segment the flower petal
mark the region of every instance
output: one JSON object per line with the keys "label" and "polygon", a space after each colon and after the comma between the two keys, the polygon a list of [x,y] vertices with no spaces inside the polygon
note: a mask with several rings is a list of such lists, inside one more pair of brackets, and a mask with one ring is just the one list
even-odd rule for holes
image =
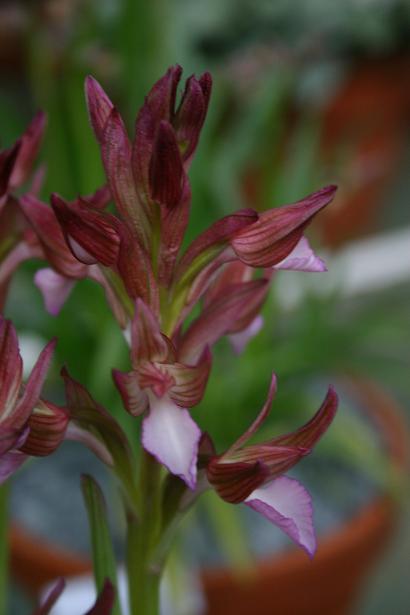
{"label": "flower petal", "polygon": [[0,456],[0,484],[4,483],[13,473],[17,471],[20,467],[27,459],[27,455],[17,450],[12,450]]}
{"label": "flower petal", "polygon": [[246,505],[263,515],[272,523],[277,526],[308,553],[311,558],[316,550],[316,541],[313,523],[313,509],[310,495],[298,481],[283,476],[276,479],[267,485],[259,488],[252,492],[245,501]]}
{"label": "flower petal", "polygon": [[23,446],[19,447],[21,451],[29,455],[42,457],[50,454],[56,450],[64,438],[69,419],[68,412],[63,408],[49,402],[40,399],[37,403],[30,416],[27,423],[29,430],[28,436]]}
{"label": "flower petal", "polygon": [[257,315],[246,328],[241,331],[229,335],[228,337],[231,344],[236,354],[241,354],[244,350],[250,340],[258,334],[263,327],[264,321],[262,315]]}
{"label": "flower petal", "polygon": [[220,463],[216,457],[207,466],[207,477],[209,482],[223,500],[233,504],[241,503],[262,484],[266,481],[269,475],[269,470],[264,464],[258,461],[250,462],[246,462]]}
{"label": "flower petal", "polygon": [[15,329],[11,322],[0,317],[0,422],[4,428],[6,424],[11,423],[11,427],[18,429],[22,425],[14,426],[12,420],[21,385],[23,369],[22,359],[19,350],[17,337]]}
{"label": "flower petal", "polygon": [[149,406],[147,394],[141,389],[137,372],[133,371],[126,373],[113,369],[112,373],[114,381],[121,396],[125,409],[134,416],[137,416],[148,410]]}
{"label": "flower petal", "polygon": [[150,453],[172,473],[180,477],[190,489],[194,489],[196,485],[198,447],[201,436],[201,431],[191,417],[188,411],[179,407],[166,397],[158,399],[150,393],[150,413],[144,420],[142,426],[142,443],[145,449]]}
{"label": "flower petal", "polygon": [[323,272],[327,270],[325,263],[313,252],[306,237],[302,236],[301,238],[293,250],[289,253],[287,257],[272,267],[276,270],[292,270],[310,272]]}
{"label": "flower petal", "polygon": [[91,124],[95,133],[97,140],[101,143],[105,126],[109,116],[114,106],[113,104],[101,86],[91,75],[86,77],[85,84],[85,91],[88,110]]}
{"label": "flower petal", "polygon": [[20,142],[21,143],[10,180],[10,188],[15,188],[21,186],[25,181],[31,170],[38,153],[41,142],[43,136],[46,123],[46,115],[40,110],[34,117],[26,130],[21,137]]}
{"label": "flower petal", "polygon": [[52,358],[57,339],[53,338],[44,348],[38,358],[26,383],[23,394],[20,398],[13,414],[13,425],[17,428],[22,427],[29,417],[33,409],[40,397],[41,392]]}
{"label": "flower petal", "polygon": [[180,345],[179,357],[183,363],[192,363],[196,362],[206,346],[214,344],[219,338],[229,332],[233,332],[239,327],[254,317],[255,310],[259,310],[261,303],[265,298],[268,287],[268,281],[264,279],[259,279],[248,282],[227,286],[224,294],[209,304],[187,330],[182,339]]}
{"label": "flower petal", "polygon": [[63,233],[52,209],[30,194],[25,194],[19,200],[20,207],[34,231],[42,247],[45,256],[51,266],[57,271],[63,275],[74,278],[83,278],[86,274],[86,266],[78,261],[72,254],[67,246]]}
{"label": "flower petal", "polygon": [[161,121],[157,131],[152,155],[150,163],[149,180],[152,199],[156,202],[170,208],[176,207],[180,201],[182,193],[184,172],[181,157],[174,130],[170,123],[165,121]]}
{"label": "flower petal", "polygon": [[[85,387],[71,377],[64,367],[61,373],[64,380],[67,404],[71,420],[82,430],[86,430],[99,440],[103,447],[107,449],[116,467],[125,471],[132,471],[131,456],[128,439],[119,424],[107,410],[95,401]],[[91,443],[90,449],[98,454],[96,447]],[[87,439],[80,435],[81,440],[88,444]],[[73,431],[69,431],[69,437],[73,435]],[[79,435],[78,430],[74,435]]]}
{"label": "flower petal", "polygon": [[158,259],[158,278],[159,284],[165,287],[169,286],[172,279],[176,260],[178,256],[188,223],[191,203],[191,189],[187,177],[183,176],[183,185],[180,200],[177,206],[170,208],[165,206],[161,207],[161,242]]}
{"label": "flower petal", "polygon": [[297,430],[288,434],[274,438],[268,442],[270,445],[281,446],[294,446],[303,447],[307,449],[312,449],[328,428],[335,417],[338,405],[338,397],[333,387],[329,387],[326,397],[321,406],[314,416],[303,426]]}
{"label": "flower petal", "polygon": [[226,452],[223,457],[228,457],[230,453],[235,451],[244,445],[256,432],[269,414],[273,399],[276,393],[277,383],[276,375],[273,372],[267,398],[264,405],[256,418],[250,426]]}
{"label": "flower petal", "polygon": [[177,137],[183,158],[185,167],[189,165],[195,151],[198,142],[201,129],[205,119],[211,93],[212,83],[212,79],[210,73],[205,73],[197,80],[193,75],[187,80],[183,96],[175,117],[173,123],[176,130]]}
{"label": "flower petal", "polygon": [[117,220],[113,215],[92,207],[79,199],[69,204],[56,194],[52,194],[51,201],[54,212],[60,224],[69,247],[75,257],[82,262],[88,265],[98,262],[105,266],[113,265],[117,261],[120,239],[116,226]]}
{"label": "flower petal", "polygon": [[157,128],[162,119],[171,122],[175,102],[177,86],[183,69],[177,65],[168,69],[165,75],[158,80],[151,89],[143,105],[138,114],[135,126],[135,136],[132,155],[132,162],[133,174],[138,194],[145,207],[152,207],[149,177],[150,164]]}
{"label": "flower petal", "polygon": [[34,277],[34,282],[41,292],[42,294],[46,310],[53,316],[57,316],[68,297],[74,285],[74,280],[61,275],[50,268],[45,268],[37,271]]}
{"label": "flower petal", "polygon": [[114,107],[106,121],[102,136],[101,155],[112,196],[119,211],[128,224],[134,235],[141,245],[148,249],[150,241],[150,224],[151,212],[149,208],[139,201],[135,186],[131,166],[131,146],[122,118]]}
{"label": "flower petal", "polygon": [[261,214],[258,220],[250,226],[238,232],[231,241],[231,245],[239,259],[249,266],[258,267],[270,267],[284,260],[292,251],[301,239],[304,230],[315,214],[332,201],[336,190],[336,186],[328,186],[293,204],[270,210]]}

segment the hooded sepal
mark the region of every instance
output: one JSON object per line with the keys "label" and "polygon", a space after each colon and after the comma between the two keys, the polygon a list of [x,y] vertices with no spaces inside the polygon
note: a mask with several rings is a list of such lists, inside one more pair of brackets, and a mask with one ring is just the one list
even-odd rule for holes
{"label": "hooded sepal", "polygon": [[212,86],[212,78],[210,73],[206,72],[198,80],[193,75],[187,80],[181,102],[173,120],[177,138],[185,167],[187,167],[192,159],[196,149],[202,127],[205,120],[210,98]]}
{"label": "hooded sepal", "polygon": [[162,120],[157,130],[153,151],[150,163],[149,178],[151,196],[152,200],[168,208],[173,208],[177,206],[181,199],[183,187],[184,173],[181,157],[176,139],[175,133],[170,123]]}
{"label": "hooded sepal", "polygon": [[284,260],[298,244],[306,227],[317,213],[332,201],[336,190],[336,186],[328,186],[293,204],[270,210],[261,214],[257,222],[235,234],[231,241],[231,245],[238,258],[247,265],[254,267],[271,267]]}
{"label": "hooded sepal", "polygon": [[29,432],[24,444],[20,449],[23,453],[34,456],[47,456],[56,450],[63,440],[65,435],[69,419],[69,415],[66,410],[51,403],[40,399],[37,403],[30,416],[27,423]]}
{"label": "hooded sepal", "polygon": [[270,442],[271,445],[280,446],[294,446],[303,447],[307,449],[311,449],[315,446],[322,436],[328,429],[336,414],[338,403],[338,397],[333,387],[329,387],[326,397],[318,410],[312,418],[304,425],[295,431],[284,435],[273,438]]}
{"label": "hooded sepal", "polygon": [[73,256],[66,243],[63,233],[52,209],[32,195],[26,194],[19,199],[20,206],[24,214],[36,235],[46,258],[49,263],[57,272],[66,277],[78,279],[85,277],[87,270],[85,265],[81,263]]}
{"label": "hooded sepal", "polygon": [[146,207],[150,208],[152,204],[150,181],[150,169],[157,129],[162,119],[170,123],[175,103],[176,91],[181,76],[182,70],[180,66],[173,66],[154,85],[150,91],[137,117],[135,127],[135,136],[132,157],[132,166],[136,187],[140,198]]}
{"label": "hooded sepal", "polygon": [[89,116],[91,125],[94,131],[96,137],[99,143],[102,144],[106,124],[114,106],[110,99],[96,79],[89,75],[85,80],[85,93]]}
{"label": "hooded sepal", "polygon": [[79,199],[69,204],[54,193],[51,198],[52,207],[64,234],[68,246],[75,258],[87,265],[98,263],[108,267],[116,263],[119,251],[120,237],[116,229],[117,219],[110,214],[85,204]]}
{"label": "hooded sepal", "polygon": [[40,291],[42,295],[45,307],[48,313],[53,316],[57,316],[70,294],[75,282],[71,279],[61,275],[50,268],[44,268],[37,271],[34,277],[34,282]]}
{"label": "hooded sepal", "polygon": [[19,146],[17,156],[10,179],[9,188],[14,189],[23,185],[32,170],[35,161],[40,147],[46,125],[46,114],[39,110],[19,140]]}
{"label": "hooded sepal", "polygon": [[4,430],[5,424],[13,426],[12,419],[19,395],[22,379],[23,365],[21,356],[19,350],[17,336],[15,329],[11,322],[0,317],[0,380],[1,384],[0,391],[0,423]]}
{"label": "hooded sepal", "polygon": [[118,224],[117,229],[120,235],[120,244],[117,263],[118,272],[123,282],[125,288],[130,299],[135,300],[140,297],[146,304],[150,305],[153,310],[157,312],[159,305],[159,292],[157,283],[153,272],[150,258],[145,248],[136,241],[128,227],[122,224]]}
{"label": "hooded sepal", "polygon": [[265,482],[269,476],[269,470],[261,461],[250,462],[220,463],[216,457],[207,465],[207,474],[208,480],[222,499],[230,503],[236,504],[245,500],[254,490]]}
{"label": "hooded sepal", "polygon": [[122,119],[117,110],[113,108],[105,123],[101,143],[101,154],[110,190],[118,210],[131,230],[135,238],[146,250],[150,246],[151,226],[150,222],[152,214],[151,209],[138,197],[131,168],[131,145]]}

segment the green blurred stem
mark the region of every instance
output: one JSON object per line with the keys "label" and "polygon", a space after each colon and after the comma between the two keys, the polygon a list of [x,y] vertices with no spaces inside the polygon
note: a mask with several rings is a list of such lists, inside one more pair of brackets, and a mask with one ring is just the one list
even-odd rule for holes
{"label": "green blurred stem", "polygon": [[128,590],[131,615],[159,615],[159,588],[162,571],[161,567],[152,565],[152,555],[158,539],[161,521],[161,466],[144,450],[141,454],[140,484],[141,502],[141,514],[138,521],[130,511],[127,517],[127,556]]}
{"label": "green blurred stem", "polygon": [[1,546],[0,555],[0,615],[7,615],[7,603],[8,569],[8,561],[9,557],[8,542],[8,511],[9,489],[8,483],[0,486],[0,542]]}
{"label": "green blurred stem", "polygon": [[253,561],[245,536],[244,529],[240,521],[238,512],[234,506],[228,504],[222,500],[213,492],[209,492],[204,500],[206,504],[208,513],[213,525],[214,530],[217,536],[218,543],[232,568],[239,573],[249,570]]}

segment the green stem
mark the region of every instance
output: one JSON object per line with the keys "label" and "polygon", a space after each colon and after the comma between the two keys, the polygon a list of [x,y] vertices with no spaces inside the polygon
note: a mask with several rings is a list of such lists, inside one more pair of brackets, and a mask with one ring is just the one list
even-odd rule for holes
{"label": "green stem", "polygon": [[129,510],[127,518],[127,556],[128,590],[131,615],[159,615],[159,588],[162,568],[152,566],[152,556],[158,540],[161,521],[161,466],[147,453],[142,451],[140,476],[141,508],[141,513],[138,520]]}
{"label": "green stem", "polygon": [[0,543],[1,547],[0,552],[0,615],[7,615],[7,604],[8,568],[8,561],[9,557],[8,544],[8,507],[9,485],[7,484],[0,486]]}

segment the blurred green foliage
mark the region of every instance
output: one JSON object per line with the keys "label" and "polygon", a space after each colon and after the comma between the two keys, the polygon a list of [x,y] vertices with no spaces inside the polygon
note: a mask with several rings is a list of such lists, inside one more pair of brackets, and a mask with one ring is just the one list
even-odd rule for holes
{"label": "blurred green foliage", "polygon": [[[6,144],[16,138],[38,106],[47,110],[49,124],[41,158],[48,164],[43,199],[55,190],[67,198],[93,191],[104,182],[98,150],[88,121],[83,92],[83,79],[90,71],[98,78],[121,110],[131,131],[136,111],[150,85],[171,63],[180,62],[188,72],[214,67],[215,86],[210,111],[191,173],[193,204],[187,242],[217,218],[247,204],[244,182],[247,174],[257,183],[259,208],[292,201],[334,178],[320,167],[318,153],[321,125],[320,115],[304,107],[295,119],[290,112],[299,93],[301,72],[297,65],[277,59],[257,80],[239,79],[234,65],[222,65],[223,52],[206,54],[203,32],[218,32],[232,49],[249,44],[248,30],[263,37],[264,28],[273,34],[280,29],[285,39],[294,40],[300,28],[307,36],[313,24],[343,29],[354,14],[362,10],[358,3],[350,2],[348,10],[332,7],[332,19],[327,22],[328,10],[322,15],[321,9],[326,3],[293,3],[291,12],[287,3],[247,2],[210,3],[119,0],[74,0],[70,2],[39,2],[26,5],[24,60],[18,79],[7,77],[0,96],[0,132]],[[409,331],[407,303],[391,301],[391,290],[387,296],[348,302],[337,294],[325,297],[307,293],[296,310],[285,312],[273,291],[265,310],[266,329],[251,343],[245,354],[234,361],[226,343],[218,347],[208,394],[196,413],[205,428],[211,430],[222,447],[243,429],[261,405],[272,369],[278,373],[280,385],[273,419],[285,422],[288,413],[298,420],[318,403],[309,383],[331,381],[335,374],[353,371],[372,375],[393,386],[402,387],[408,339],[402,331]],[[56,320],[46,315],[31,279],[37,264],[29,264],[16,276],[7,310],[19,329],[33,330],[45,338],[60,336],[56,364],[66,363],[72,374],[90,388],[95,397],[128,423],[110,378],[111,366],[127,369],[127,348],[107,307],[101,289],[87,281],[79,283]],[[364,31],[384,13],[384,2],[373,0],[377,9],[362,26]],[[392,4],[389,16],[403,10],[399,1]],[[324,18],[318,24],[315,15]]]}

